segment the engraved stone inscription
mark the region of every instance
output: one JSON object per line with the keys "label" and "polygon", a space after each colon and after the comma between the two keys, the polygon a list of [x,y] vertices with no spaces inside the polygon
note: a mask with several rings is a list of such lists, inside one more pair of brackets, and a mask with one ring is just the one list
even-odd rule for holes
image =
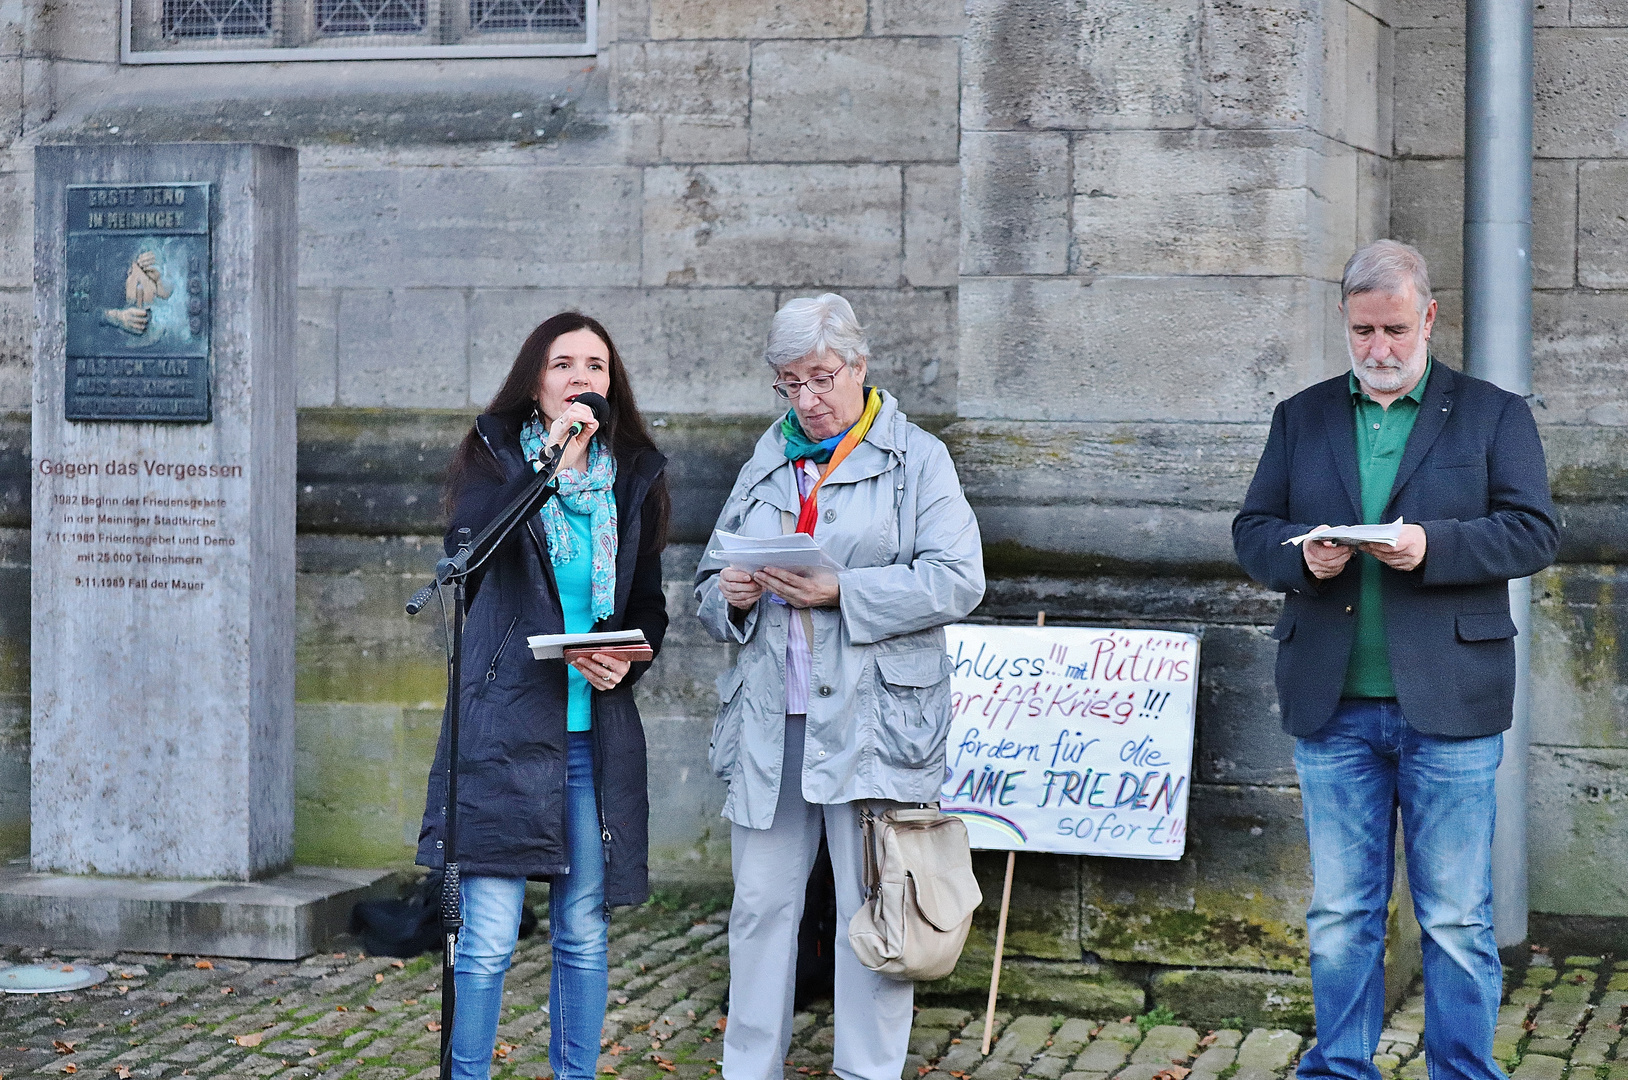
{"label": "engraved stone inscription", "polygon": [[210,372],[210,189],[208,184],[70,185],[67,190],[66,419],[206,422],[211,419]]}
{"label": "engraved stone inscription", "polygon": [[246,477],[243,465],[174,461],[142,455],[129,459],[73,461],[42,458],[35,465],[41,481],[36,499],[35,528],[46,550],[59,553],[60,583],[73,589],[187,596],[211,593],[222,580],[243,569],[236,535],[223,519],[236,519]]}

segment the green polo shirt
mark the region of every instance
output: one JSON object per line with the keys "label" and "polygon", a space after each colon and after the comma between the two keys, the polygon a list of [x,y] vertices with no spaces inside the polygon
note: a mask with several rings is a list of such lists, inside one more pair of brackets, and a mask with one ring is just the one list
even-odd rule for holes
{"label": "green polo shirt", "polygon": [[[1386,408],[1368,396],[1353,373],[1348,379],[1355,414],[1356,444],[1360,482],[1363,524],[1381,524],[1407,442],[1417,418],[1433,364],[1429,361],[1416,387]],[[1360,563],[1360,593],[1356,608],[1356,633],[1341,696],[1363,698],[1395,698],[1384,618],[1381,578],[1382,565],[1375,557],[1359,552],[1354,556]]]}

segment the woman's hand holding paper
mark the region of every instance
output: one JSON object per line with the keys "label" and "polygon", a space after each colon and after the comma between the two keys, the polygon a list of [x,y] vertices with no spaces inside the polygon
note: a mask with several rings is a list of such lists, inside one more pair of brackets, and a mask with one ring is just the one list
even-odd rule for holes
{"label": "woman's hand holding paper", "polygon": [[836,573],[823,567],[794,571],[773,567],[766,567],[751,577],[760,588],[782,598],[793,607],[806,608],[836,607],[840,594],[840,584]]}

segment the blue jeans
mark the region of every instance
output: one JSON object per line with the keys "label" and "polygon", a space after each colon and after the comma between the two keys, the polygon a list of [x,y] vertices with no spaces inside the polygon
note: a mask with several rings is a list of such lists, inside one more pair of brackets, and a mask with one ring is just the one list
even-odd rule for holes
{"label": "blue jeans", "polygon": [[[570,734],[567,767],[567,832],[570,873],[551,878],[549,923],[552,951],[549,1060],[557,1080],[594,1080],[608,993],[608,926],[603,904],[605,864],[594,789],[591,733]],[[513,958],[526,882],[524,878],[464,877],[461,884],[463,926],[455,966],[457,995],[452,1043],[453,1075],[457,1080],[488,1080],[502,1002],[504,976]]]}
{"label": "blue jeans", "polygon": [[1298,1064],[1300,1080],[1380,1080],[1372,1060],[1382,1028],[1385,992],[1383,966],[1389,899],[1393,885],[1395,816],[1400,807],[1409,884],[1421,928],[1426,1002],[1424,1049],[1431,1080],[1505,1080],[1492,1055],[1492,1038],[1501,996],[1502,972],[1491,921],[1491,848],[1495,815],[1494,777],[1502,756],[1502,735],[1451,739],[1424,734],[1409,726],[1395,700],[1347,699],[1318,733],[1297,740],[1295,751],[1314,875],[1313,897],[1307,917],[1318,1042]]}

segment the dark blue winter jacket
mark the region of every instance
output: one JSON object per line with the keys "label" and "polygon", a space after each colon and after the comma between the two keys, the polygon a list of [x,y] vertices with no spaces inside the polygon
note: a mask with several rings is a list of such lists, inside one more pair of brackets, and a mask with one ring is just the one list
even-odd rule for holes
{"label": "dark blue winter jacket", "polygon": [[[462,875],[543,878],[569,870],[565,815],[567,678],[564,660],[535,660],[525,643],[529,635],[564,633],[563,616],[542,529],[535,516],[498,549],[471,584],[462,664],[457,855]],[[596,783],[606,864],[606,904],[635,904],[647,899],[648,809],[646,743],[632,688],[650,664],[635,663],[626,680],[608,692],[592,691]],[[667,461],[659,452],[642,448],[618,459],[615,489],[619,531],[615,610],[596,630],[642,629],[654,650],[660,651],[667,624],[655,523],[661,503],[653,488]],[[483,414],[476,425],[497,466],[471,469],[448,529],[447,550],[453,553],[460,527],[476,535],[526,486],[534,475],[519,446],[518,424]],[[448,735],[445,718],[429,781],[417,863],[438,868],[443,864]]]}

